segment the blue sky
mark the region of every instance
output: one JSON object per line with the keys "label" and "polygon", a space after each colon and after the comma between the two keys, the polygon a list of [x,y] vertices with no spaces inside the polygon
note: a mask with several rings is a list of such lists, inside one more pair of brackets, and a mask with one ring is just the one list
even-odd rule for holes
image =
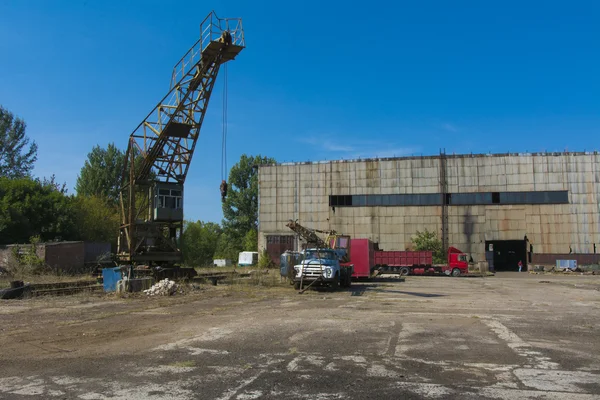
{"label": "blue sky", "polygon": [[[505,1],[501,2],[471,1],[370,2],[349,6],[350,2],[216,1],[56,1],[5,0],[0,3],[0,103],[28,122],[28,135],[39,144],[36,176],[55,175],[72,189],[88,152],[96,143],[104,147],[111,141],[124,148],[130,133],[167,92],[172,67],[198,38],[199,24],[213,8],[220,17],[243,17],[247,47],[229,66],[228,156],[229,168],[244,153],[271,156],[280,161],[294,161],[435,154],[444,147],[448,153],[597,150],[600,121],[600,1]],[[218,80],[186,182],[185,218],[219,222],[222,218],[219,193],[221,155],[222,81]]]}

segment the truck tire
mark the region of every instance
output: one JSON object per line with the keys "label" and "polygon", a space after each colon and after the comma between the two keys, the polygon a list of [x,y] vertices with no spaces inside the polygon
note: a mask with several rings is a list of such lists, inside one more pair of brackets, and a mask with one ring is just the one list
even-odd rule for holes
{"label": "truck tire", "polygon": [[343,276],[344,277],[340,279],[340,287],[345,288],[348,286],[348,277],[345,273]]}
{"label": "truck tire", "polygon": [[351,275],[345,275],[343,279],[340,283],[341,287],[347,288],[351,286]]}
{"label": "truck tire", "polygon": [[339,288],[340,284],[340,277],[337,273],[334,279],[331,283],[331,287],[333,290],[337,290]]}
{"label": "truck tire", "polygon": [[404,267],[400,269],[400,274],[401,276],[405,276],[409,275],[410,271],[409,268],[405,267]]}
{"label": "truck tire", "polygon": [[455,267],[452,271],[452,275],[453,277],[457,277],[461,276],[461,272],[460,269],[456,268]]}
{"label": "truck tire", "polygon": [[295,290],[300,290],[300,282],[295,282],[293,283],[294,285]]}

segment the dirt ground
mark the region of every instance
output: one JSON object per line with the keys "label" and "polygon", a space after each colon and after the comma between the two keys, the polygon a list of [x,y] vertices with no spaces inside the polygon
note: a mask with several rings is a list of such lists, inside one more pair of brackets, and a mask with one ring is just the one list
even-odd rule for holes
{"label": "dirt ground", "polygon": [[290,285],[261,288],[234,285],[204,286],[192,293],[165,298],[121,298],[104,294],[8,301],[0,302],[0,399],[261,399],[365,399],[382,398],[431,399],[595,399],[600,397],[600,276],[558,276],[500,273],[490,278],[412,277],[357,283],[348,291],[310,291],[300,296]]}

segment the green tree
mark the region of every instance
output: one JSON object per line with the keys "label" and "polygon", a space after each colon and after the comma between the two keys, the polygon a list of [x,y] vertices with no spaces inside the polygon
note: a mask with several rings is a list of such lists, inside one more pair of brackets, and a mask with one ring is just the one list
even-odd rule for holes
{"label": "green tree", "polygon": [[198,222],[186,222],[184,228],[181,240],[181,246],[184,258],[184,265],[193,267],[211,265],[213,260],[222,231],[220,226],[217,223],[197,221]]}
{"label": "green tree", "polygon": [[50,184],[45,184],[39,181],[28,178],[11,179],[7,178],[0,178],[0,243],[4,244],[13,243],[28,243],[31,236],[39,236],[42,241],[63,240],[71,240],[76,238],[74,213],[73,208],[73,198],[66,196]]}
{"label": "green tree", "polygon": [[34,163],[37,159],[37,145],[35,141],[30,144],[29,139],[25,134],[26,126],[25,122],[19,118],[15,118],[12,113],[0,106],[0,177],[19,178],[30,176]]}
{"label": "green tree", "polygon": [[78,195],[90,196],[94,196],[106,199],[110,204],[117,205],[119,200],[119,193],[124,162],[124,152],[120,150],[111,142],[105,150],[99,146],[94,146],[92,150],[88,155],[86,160],[77,178],[75,189]]}
{"label": "green tree", "polygon": [[436,264],[440,264],[446,262],[445,252],[442,248],[442,241],[438,238],[436,232],[425,229],[423,232],[417,231],[415,236],[412,237],[411,240],[416,251],[433,251],[433,262]]}
{"label": "green tree", "polygon": [[217,246],[214,257],[219,258],[229,259],[237,263],[239,254],[243,249],[243,244],[241,239],[237,236],[233,236],[231,231],[226,231],[224,230],[220,236],[218,241]]}
{"label": "green tree", "polygon": [[56,178],[54,174],[49,178],[44,177],[40,180],[38,177],[37,181],[41,183],[43,187],[49,187],[49,188],[57,191],[65,195],[66,195],[68,191],[66,182],[61,183],[60,185],[57,181],[56,183]]}
{"label": "green tree", "polygon": [[248,231],[244,237],[244,251],[257,251],[258,249],[258,234],[256,229],[250,229],[252,230]]}
{"label": "green tree", "polygon": [[263,164],[276,163],[273,158],[264,157],[259,155],[255,156],[249,156],[245,154],[241,156],[240,161],[231,168],[229,175],[229,188],[227,196],[222,206],[224,218],[223,226],[230,239],[235,241],[235,248],[240,248],[245,246],[244,238],[251,231],[257,231],[258,227],[258,173],[257,166]]}
{"label": "green tree", "polygon": [[73,201],[73,209],[76,222],[76,235],[79,240],[94,242],[109,242],[114,252],[116,249],[117,239],[119,230],[120,220],[120,216],[117,207],[107,203],[105,199],[95,196],[77,196]]}

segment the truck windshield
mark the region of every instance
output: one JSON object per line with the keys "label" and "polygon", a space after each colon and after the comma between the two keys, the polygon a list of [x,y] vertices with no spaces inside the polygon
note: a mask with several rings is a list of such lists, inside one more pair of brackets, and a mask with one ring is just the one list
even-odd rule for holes
{"label": "truck windshield", "polygon": [[306,259],[329,259],[333,260],[337,259],[337,255],[334,252],[328,251],[308,250],[306,253]]}

